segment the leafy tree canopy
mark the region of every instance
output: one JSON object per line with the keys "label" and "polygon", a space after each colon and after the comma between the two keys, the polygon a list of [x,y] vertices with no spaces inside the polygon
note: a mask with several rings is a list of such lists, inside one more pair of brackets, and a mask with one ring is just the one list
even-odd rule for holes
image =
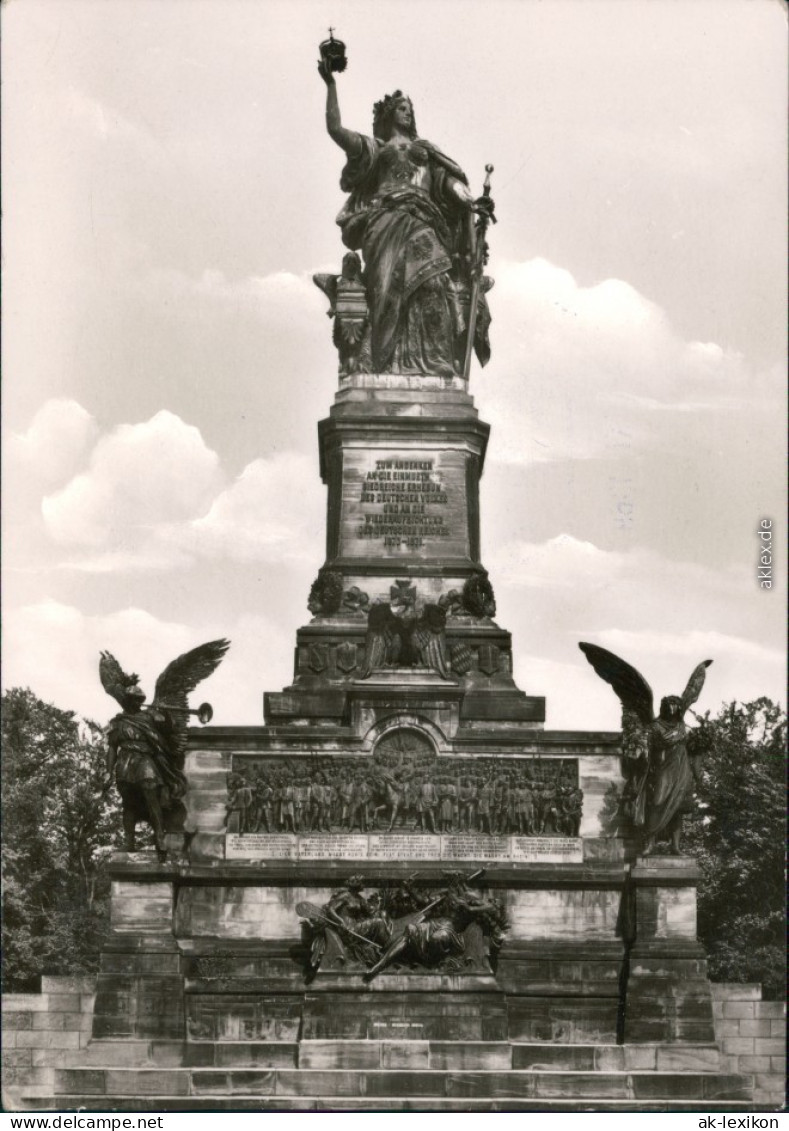
{"label": "leafy tree canopy", "polygon": [[730,703],[716,717],[696,716],[700,725],[689,732],[689,754],[701,757],[703,787],[700,807],[686,819],[686,846],[698,859],[704,876],[699,889],[699,934],[708,951],[710,974],[713,980],[762,982],[768,996],[783,996],[785,972],[785,902],[784,879],[786,824],[786,716],[780,707],[764,697],[746,704]]}
{"label": "leafy tree canopy", "polygon": [[119,811],[115,790],[106,788],[102,732],[98,724],[76,720],[75,714],[42,702],[29,689],[12,689],[2,696],[2,785],[4,816],[2,827],[4,983],[7,989],[27,987],[40,973],[79,973],[95,969],[101,944],[108,928],[109,884],[102,866],[118,841]]}

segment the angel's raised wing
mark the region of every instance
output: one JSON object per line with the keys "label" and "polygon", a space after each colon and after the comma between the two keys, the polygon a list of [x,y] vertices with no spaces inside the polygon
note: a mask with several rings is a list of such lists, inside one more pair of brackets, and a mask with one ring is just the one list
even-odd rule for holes
{"label": "angel's raised wing", "polygon": [[224,638],[203,644],[176,658],[163,670],[156,683],[153,708],[170,709],[174,728],[173,751],[177,759],[181,760],[186,744],[186,734],[188,715],[188,695],[201,682],[215,671],[230,646],[230,642]]}
{"label": "angel's raised wing", "polygon": [[119,663],[111,653],[104,651],[100,653],[99,673],[101,682],[105,691],[114,698],[123,708],[124,702],[124,697],[129,688],[138,684],[139,678],[135,673],[128,674],[124,672]]}
{"label": "angel's raised wing", "polygon": [[692,704],[696,702],[700,695],[704,685],[706,674],[706,669],[712,664],[712,660],[704,660],[695,668],[681,697],[682,702],[683,714]]}
{"label": "angel's raised wing", "polygon": [[597,645],[581,642],[579,646],[596,673],[605,681],[611,685],[625,709],[634,712],[643,727],[650,726],[654,721],[654,699],[652,690],[642,675],[632,666],[614,654]]}

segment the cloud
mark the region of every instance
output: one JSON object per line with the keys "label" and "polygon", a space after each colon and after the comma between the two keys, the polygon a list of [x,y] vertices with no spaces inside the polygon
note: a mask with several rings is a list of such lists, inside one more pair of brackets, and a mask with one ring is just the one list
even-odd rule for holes
{"label": "cloud", "polygon": [[23,433],[10,435],[4,444],[8,470],[16,477],[21,476],[29,486],[31,478],[40,489],[47,489],[63,483],[73,475],[83,463],[98,432],[96,421],[79,403],[67,398],[52,398],[44,403],[34,416],[27,430]]}
{"label": "cloud", "polygon": [[229,485],[216,453],[207,447],[198,429],[165,410],[143,424],[121,426],[96,441],[87,469],[41,502],[45,528],[53,544],[66,550],[57,560],[57,568],[92,573],[174,569],[205,558],[240,562],[277,562],[302,558],[305,543],[321,539],[325,504],[315,461],[294,452],[278,452],[266,459],[253,460]]}
{"label": "cloud", "polygon": [[693,667],[704,658],[714,659],[701,709],[716,710],[721,701],[753,699],[763,694],[782,701],[785,688],[782,604],[756,588],[755,577],[740,567],[717,571],[696,563],[669,561],[647,550],[604,551],[590,543],[562,535],[541,544],[516,543],[505,547],[495,578],[501,622],[514,634],[516,680],[531,694],[549,693],[548,726],[617,729],[620,711],[614,693],[588,671],[576,644],[585,639],[614,651],[643,672],[658,696],[683,689]]}
{"label": "cloud", "polygon": [[216,497],[206,515],[193,521],[186,528],[171,532],[196,554],[245,562],[283,560],[302,557],[305,546],[321,538],[325,508],[317,482],[317,469],[315,461],[294,453],[288,452],[250,462],[232,485]]}
{"label": "cloud", "polygon": [[[494,358],[484,399],[497,429],[496,457],[512,462],[623,456],[636,450],[675,449],[710,424],[710,415],[726,415],[731,429],[733,413],[763,410],[768,381],[751,373],[740,354],[713,342],[683,341],[676,333],[664,311],[623,280],[609,279],[584,288],[568,272],[539,257],[526,262],[497,264],[493,337]],[[520,402],[526,405],[524,414],[513,414],[512,405]]]}
{"label": "cloud", "polygon": [[217,624],[208,617],[198,630],[188,625],[158,618],[138,607],[126,607],[107,614],[87,615],[75,606],[48,600],[7,612],[3,644],[3,686],[29,686],[40,698],[104,724],[120,709],[102,688],[98,673],[99,651],[110,650],[125,670],[139,672],[143,688],[151,698],[158,675],[173,658],[207,640],[228,635],[232,646],[220,669],[196,690],[192,698],[193,705],[207,698],[213,701],[216,725],[262,724],[261,687],[279,687],[288,681],[292,642],[265,617],[243,613],[229,623]]}
{"label": "cloud", "polygon": [[60,544],[85,547],[127,555],[152,535],[155,539],[158,526],[193,517],[208,507],[222,481],[217,454],[206,446],[199,431],[170,412],[161,411],[146,423],[120,426],[98,441],[92,453],[88,470],[78,475],[59,491],[43,499],[42,508],[45,524],[50,536]]}

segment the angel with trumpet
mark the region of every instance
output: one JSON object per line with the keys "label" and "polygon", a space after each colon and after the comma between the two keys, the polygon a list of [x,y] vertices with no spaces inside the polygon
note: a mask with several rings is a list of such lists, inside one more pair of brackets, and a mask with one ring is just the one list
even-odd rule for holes
{"label": "angel with trumpet", "polygon": [[113,777],[121,797],[125,850],[135,852],[137,823],[144,820],[152,828],[157,858],[163,863],[167,860],[166,833],[183,833],[186,813],[183,801],[187,788],[184,766],[188,716],[195,713],[203,724],[209,722],[213,713],[208,703],[193,711],[188,707],[188,694],[217,668],[229,646],[229,641],[222,639],[203,644],[178,657],[167,666],[156,682],[153,702],[148,707],[137,674],[126,674],[110,652],[101,652],[99,672],[103,687],[120,705],[123,711],[111,720],[108,730],[107,773],[106,789],[110,787]]}

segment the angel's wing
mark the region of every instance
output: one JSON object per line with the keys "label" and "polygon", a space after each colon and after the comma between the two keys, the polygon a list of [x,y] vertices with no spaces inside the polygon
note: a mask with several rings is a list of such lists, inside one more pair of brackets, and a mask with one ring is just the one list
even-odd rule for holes
{"label": "angel's wing", "polygon": [[706,674],[706,669],[712,664],[712,660],[704,660],[695,668],[681,697],[682,701],[683,714],[692,704],[696,702],[700,695],[704,685]]}
{"label": "angel's wing", "polygon": [[178,657],[169,664],[161,674],[156,683],[154,698],[154,706],[165,705],[186,710],[188,706],[188,695],[200,683],[215,671],[230,646],[230,642],[225,639],[219,639],[201,645]]}
{"label": "angel's wing", "polygon": [[302,901],[296,905],[295,911],[300,918],[311,919],[318,918],[325,919],[326,915],[323,907],[307,901]]}
{"label": "angel's wing", "polygon": [[188,694],[217,668],[231,643],[223,638],[203,644],[178,657],[168,665],[157,679],[152,707],[168,711],[169,725],[169,737],[168,744],[175,764],[182,768],[187,740]]}
{"label": "angel's wing", "polygon": [[137,684],[139,677],[134,673],[127,675],[123,670],[118,662],[111,653],[105,651],[100,653],[99,673],[103,689],[123,707],[123,697],[130,687]]}
{"label": "angel's wing", "polygon": [[625,709],[633,711],[643,726],[649,726],[654,720],[654,708],[653,693],[649,685],[641,674],[628,663],[607,650],[593,644],[581,642],[579,646],[597,674],[611,685]]}
{"label": "angel's wing", "polygon": [[446,611],[437,604],[430,604],[425,607],[414,629],[413,638],[419,652],[420,660],[427,666],[439,672],[443,678],[448,679],[450,666],[445,635]]}
{"label": "angel's wing", "polygon": [[392,628],[391,623],[394,618],[389,605],[382,603],[371,607],[368,617],[368,622],[365,646],[365,654],[360,678],[367,679],[374,669],[384,666],[388,659],[392,642]]}
{"label": "angel's wing", "polygon": [[334,274],[314,274],[313,281],[318,288],[322,290],[329,300],[331,309],[327,312],[330,317],[335,314],[337,287],[337,276]]}

